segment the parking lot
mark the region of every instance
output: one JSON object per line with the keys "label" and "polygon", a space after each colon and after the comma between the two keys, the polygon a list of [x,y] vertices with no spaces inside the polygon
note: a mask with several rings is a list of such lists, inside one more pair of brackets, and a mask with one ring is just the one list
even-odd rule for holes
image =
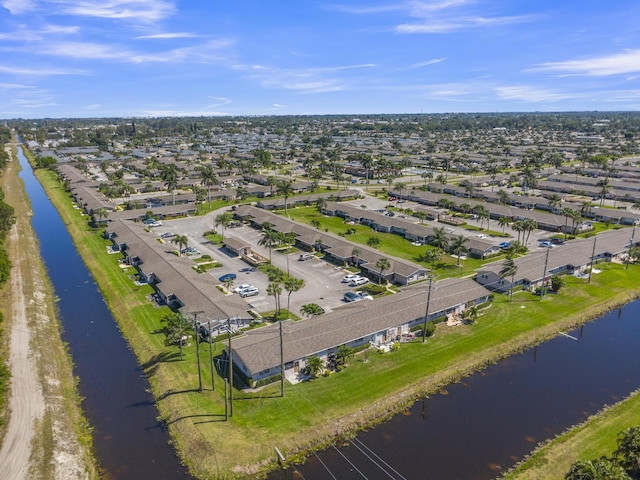
{"label": "parking lot", "polygon": [[[223,267],[210,270],[206,273],[212,276],[212,285],[222,283],[217,279],[222,275],[228,273],[236,274],[234,285],[249,284],[256,286],[259,290],[259,295],[244,298],[250,306],[259,312],[275,310],[275,299],[265,293],[269,282],[266,275],[219,246],[210,244],[202,234],[211,228],[212,220],[205,217],[189,217],[181,219],[164,221],[164,226],[154,229],[159,235],[168,231],[189,237],[189,245],[198,249],[201,253],[210,255],[213,260],[221,263]],[[290,310],[295,314],[300,316],[300,307],[305,304],[316,303],[328,311],[347,304],[343,299],[344,293],[354,289],[341,281],[347,272],[343,269],[315,257],[304,261],[298,261],[301,251],[285,254],[274,250],[271,255],[273,264],[294,277],[304,280],[305,285],[300,291],[292,293],[290,299]],[[225,236],[231,236],[250,245],[253,251],[269,259],[269,250],[258,245],[261,235],[259,231],[247,226],[225,229]],[[288,292],[284,288],[281,297],[281,307],[286,309]]]}

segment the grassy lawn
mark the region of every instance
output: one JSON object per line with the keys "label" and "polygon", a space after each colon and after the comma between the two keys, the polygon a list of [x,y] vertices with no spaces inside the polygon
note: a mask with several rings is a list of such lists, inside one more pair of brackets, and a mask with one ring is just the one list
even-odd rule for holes
{"label": "grassy lawn", "polygon": [[552,480],[562,478],[576,460],[587,460],[611,455],[617,446],[616,439],[618,433],[630,427],[640,425],[640,390],[635,392],[626,399],[592,417],[584,423],[572,429],[538,449],[533,454],[514,470],[506,474],[503,478],[517,480]]}
{"label": "grassy lawn", "polygon": [[[212,478],[243,478],[274,462],[274,446],[289,455],[330,440],[335,435],[397,410],[417,396],[433,390],[500,358],[553,335],[559,327],[565,328],[586,321],[586,309],[594,316],[633,297],[638,290],[637,279],[640,266],[632,265],[627,272],[621,265],[602,265],[602,273],[593,276],[591,283],[571,277],[560,294],[547,296],[543,302],[528,293],[515,293],[513,304],[500,294],[491,307],[484,311],[475,324],[451,328],[439,324],[435,336],[426,342],[404,343],[398,351],[382,355],[368,351],[360,353],[343,372],[296,385],[287,385],[284,398],[280,397],[280,384],[275,384],[254,392],[234,391],[233,418],[224,422],[223,382],[217,375],[215,391],[211,389],[209,373],[209,349],[205,343],[200,349],[205,390],[199,393],[195,345],[186,346],[184,361],[177,360],[177,347],[165,347],[162,334],[157,333],[162,316],[170,312],[166,307],[157,308],[146,298],[153,290],[148,286],[135,286],[129,278],[133,271],[123,271],[116,256],[105,254],[107,242],[98,231],[87,227],[87,219],[72,208],[71,199],[51,174],[39,171],[39,177],[61,214],[112,310],[150,380],[161,414],[183,459],[197,476]],[[320,216],[311,208],[289,209],[292,218],[307,223],[315,217],[323,223],[321,228],[338,233],[354,227],[357,232],[346,237],[362,243],[371,235],[381,238],[381,251],[413,260],[426,247],[414,247],[398,236],[373,233],[368,227],[344,225],[340,219]],[[470,273],[481,261],[466,260],[463,267],[454,271]],[[224,345],[220,341],[213,346],[214,356],[219,356]],[[455,258],[446,257],[442,272],[455,263]]]}
{"label": "grassy lawn", "polygon": [[[345,224],[343,218],[320,215],[315,207],[300,207],[288,209],[288,214],[293,220],[310,225],[313,220],[320,221],[319,229],[339,235],[352,242],[366,245],[368,238],[373,237],[381,239],[378,250],[389,255],[408,260],[431,269],[431,264],[425,262],[420,259],[427,249],[432,248],[427,246],[414,246],[407,240],[396,234],[377,232],[366,225],[355,225]],[[468,275],[487,262],[479,259],[469,258],[461,260],[461,266],[457,267],[457,257],[448,255],[443,255],[440,262],[436,263],[434,271],[438,278],[455,277]],[[355,230],[355,233],[346,234],[350,230]],[[495,257],[490,261],[495,261]]]}

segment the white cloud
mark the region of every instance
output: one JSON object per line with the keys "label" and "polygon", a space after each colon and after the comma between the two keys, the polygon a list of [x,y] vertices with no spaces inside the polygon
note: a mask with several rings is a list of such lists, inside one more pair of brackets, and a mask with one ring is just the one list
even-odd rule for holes
{"label": "white cloud", "polygon": [[538,71],[549,71],[564,72],[568,74],[592,76],[607,76],[640,72],[640,48],[633,50],[627,50],[623,53],[616,54],[579,60],[572,60],[561,62],[551,62],[540,64],[531,70]]}
{"label": "white cloud", "polygon": [[33,86],[20,84],[6,83],[0,83],[0,89],[10,90],[17,89],[15,90],[29,89],[34,88]]}
{"label": "white cloud", "polygon": [[178,32],[174,33],[160,33],[134,37],[137,39],[166,39],[187,38],[193,38],[200,37],[200,35],[184,32]]}
{"label": "white cloud", "polygon": [[70,15],[85,16],[112,19],[117,19],[136,20],[145,23],[152,23],[163,19],[173,14],[176,10],[173,3],[165,0],[102,0],[98,2],[94,1],[72,0],[53,0],[54,3],[60,6],[60,13]]}
{"label": "white cloud", "polygon": [[19,15],[25,13],[34,9],[36,5],[33,0],[6,0],[1,3],[4,8],[8,10],[11,14],[15,15]]}
{"label": "white cloud", "polygon": [[360,64],[354,65],[318,68],[311,68],[298,70],[270,68],[258,65],[248,66],[237,65],[236,68],[249,71],[248,78],[252,80],[257,80],[264,88],[279,88],[298,91],[300,93],[322,93],[339,91],[347,89],[350,84],[350,80],[341,75],[342,72],[350,70],[375,67],[375,64]]}
{"label": "white cloud", "polygon": [[554,92],[555,91],[524,85],[520,85],[518,86],[511,86],[497,87],[495,90],[500,97],[506,100],[515,100],[529,102],[545,102],[563,100],[575,97],[571,94]]}
{"label": "white cloud", "polygon": [[14,67],[12,66],[0,65],[0,72],[16,75],[35,76],[43,76],[66,75],[82,75],[86,74],[86,71],[74,69],[67,69],[45,68],[47,67],[37,68]]}
{"label": "white cloud", "polygon": [[102,107],[102,105],[97,103],[95,104],[86,105],[81,107],[79,107],[83,110],[96,110]]}
{"label": "white cloud", "polygon": [[436,64],[440,63],[446,60],[446,58],[436,58],[438,59],[433,59],[426,61],[413,64],[410,68],[419,68]]}

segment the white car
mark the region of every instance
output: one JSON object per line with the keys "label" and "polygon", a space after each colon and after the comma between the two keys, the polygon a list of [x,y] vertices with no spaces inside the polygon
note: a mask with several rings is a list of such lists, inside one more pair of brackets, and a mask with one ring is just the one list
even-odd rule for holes
{"label": "white car", "polygon": [[254,285],[248,284],[243,284],[234,288],[233,291],[235,293],[239,293],[243,290],[245,290],[251,288],[255,288]]}
{"label": "white car", "polygon": [[342,280],[342,283],[350,283],[353,279],[360,278],[360,276],[356,274],[348,274],[344,276]]}
{"label": "white car", "polygon": [[363,285],[369,282],[369,281],[367,278],[358,276],[357,278],[352,279],[350,283],[348,284],[352,287]]}
{"label": "white car", "polygon": [[240,291],[239,294],[240,297],[243,298],[251,296],[255,296],[259,294],[259,290],[255,287],[251,287]]}

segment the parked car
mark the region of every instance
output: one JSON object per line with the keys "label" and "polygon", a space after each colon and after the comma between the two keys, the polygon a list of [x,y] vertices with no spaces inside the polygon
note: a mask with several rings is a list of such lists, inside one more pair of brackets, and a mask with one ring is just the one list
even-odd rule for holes
{"label": "parked car", "polygon": [[369,282],[369,281],[367,278],[363,277],[358,277],[353,279],[352,279],[349,285],[353,287],[363,285]]}
{"label": "parked car", "polygon": [[549,241],[540,241],[539,245],[540,247],[549,248],[553,248],[553,244]]}
{"label": "parked car", "polygon": [[353,279],[361,277],[359,275],[355,274],[348,274],[344,276],[342,280],[342,283],[350,283]]}
{"label": "parked car", "polygon": [[314,255],[311,253],[307,253],[309,252],[301,254],[300,255],[298,259],[300,261],[310,260],[310,259],[314,258]]}
{"label": "parked car", "polygon": [[181,254],[189,256],[197,255],[201,253],[200,251],[193,247],[188,247],[182,250],[181,249]]}
{"label": "parked car", "polygon": [[255,288],[255,286],[251,284],[243,284],[234,288],[233,291],[235,293],[239,293],[243,290],[251,288]]}
{"label": "parked car", "polygon": [[149,227],[158,227],[162,226],[162,221],[158,220],[150,219],[148,219],[143,221],[143,224]]}
{"label": "parked car", "polygon": [[176,236],[176,234],[172,232],[165,232],[160,235],[161,238],[164,239],[172,238]]}
{"label": "parked car", "polygon": [[252,296],[256,296],[260,293],[259,292],[258,288],[254,287],[252,287],[243,290],[239,292],[239,296],[243,298]]}
{"label": "parked car", "polygon": [[511,243],[509,242],[501,242],[498,246],[502,249],[506,249],[510,247]]}
{"label": "parked car", "polygon": [[356,292],[362,299],[373,300],[373,297],[369,294],[366,292],[362,291],[360,292]]}
{"label": "parked car", "polygon": [[565,240],[560,238],[553,238],[549,241],[554,245],[563,245],[565,242]]}
{"label": "parked car", "polygon": [[224,274],[218,278],[219,281],[224,283],[225,281],[234,280],[235,280],[237,276],[236,275],[235,273],[227,273],[225,274]]}
{"label": "parked car", "polygon": [[396,201],[397,199],[398,198],[394,196],[390,196],[389,199],[389,201]]}
{"label": "parked car", "polygon": [[360,293],[356,292],[349,291],[344,294],[344,297],[343,297],[346,302],[353,302],[362,300],[362,297],[358,294]]}

